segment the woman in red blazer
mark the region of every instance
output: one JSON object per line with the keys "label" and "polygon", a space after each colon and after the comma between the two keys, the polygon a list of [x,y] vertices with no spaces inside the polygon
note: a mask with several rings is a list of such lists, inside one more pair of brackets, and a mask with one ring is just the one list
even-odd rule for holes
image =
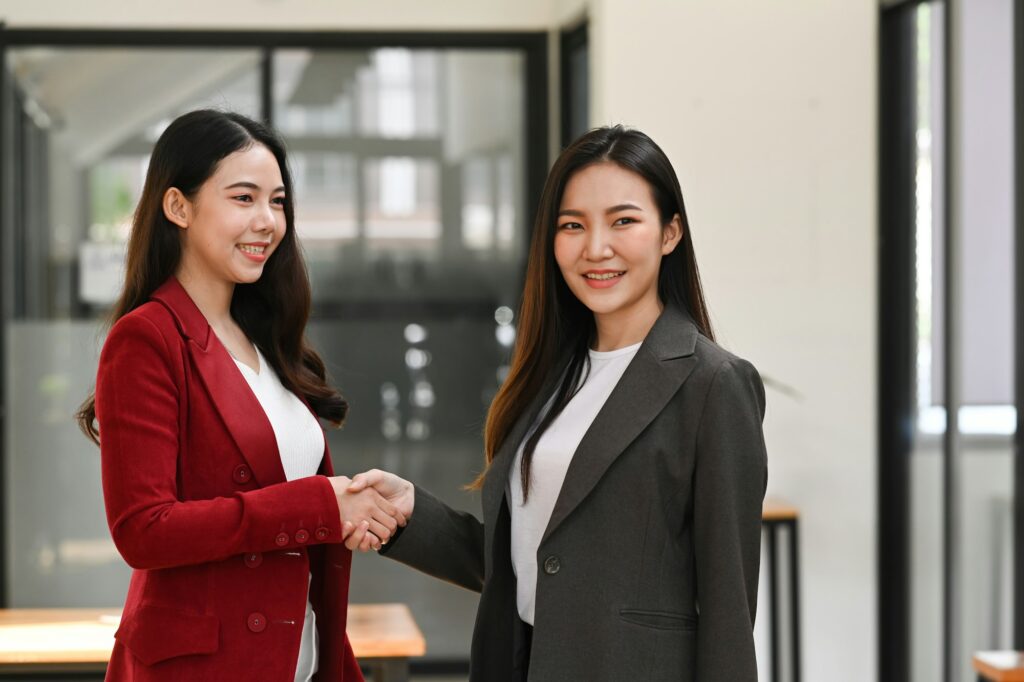
{"label": "woman in red blazer", "polygon": [[[124,290],[113,312],[114,323],[101,354],[95,394],[84,403],[78,418],[87,435],[100,444],[105,505],[113,540],[133,572],[107,675],[111,680],[363,680],[345,633],[351,553],[341,543],[355,531],[366,534],[363,547],[380,545],[404,518],[381,496],[345,492],[350,480],[334,476],[318,417],[336,426],[344,420],[348,404],[326,380],[324,364],[304,339],[310,304],[310,286],[294,231],[292,193],[283,144],[269,129],[237,114],[203,110],[176,118],[156,143],[129,239]],[[270,382],[271,394],[256,390],[256,381]]]}

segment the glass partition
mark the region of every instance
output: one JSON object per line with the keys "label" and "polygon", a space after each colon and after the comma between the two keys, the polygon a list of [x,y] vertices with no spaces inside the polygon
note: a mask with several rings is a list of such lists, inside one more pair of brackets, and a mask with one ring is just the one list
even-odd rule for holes
{"label": "glass partition", "polygon": [[[479,512],[478,496],[461,489],[483,467],[482,430],[487,406],[503,378],[514,332],[530,219],[526,214],[526,58],[524,49],[258,49],[9,47],[4,154],[7,205],[0,208],[4,237],[14,249],[3,256],[13,317],[6,321],[3,364],[6,546],[9,607],[120,605],[129,573],[109,538],[102,506],[98,450],[78,432],[71,415],[93,385],[106,314],[118,292],[129,225],[153,144],[170,119],[200,105],[231,109],[256,117],[267,109],[288,145],[296,192],[296,229],[306,255],[315,295],[309,334],[352,407],[345,429],[328,433],[336,470],[350,475],[373,466],[397,471],[464,509]],[[466,659],[477,595],[434,580],[373,554],[356,558],[350,591],[353,602],[407,602],[425,633],[431,658]]]}

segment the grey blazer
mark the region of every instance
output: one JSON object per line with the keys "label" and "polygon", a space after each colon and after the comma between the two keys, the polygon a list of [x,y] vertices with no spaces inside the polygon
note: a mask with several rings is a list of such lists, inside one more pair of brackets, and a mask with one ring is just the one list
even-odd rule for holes
{"label": "grey blazer", "polygon": [[382,550],[383,554],[434,576],[481,593],[471,648],[471,682],[598,682],[645,681],[754,682],[757,678],[753,636],[760,551],[761,508],[766,482],[766,454],[762,431],[765,400],[762,382],[755,368],[702,336],[686,313],[666,307],[576,450],[538,552],[535,621],[527,672],[524,629],[516,609],[516,580],[510,557],[510,513],[506,494],[510,464],[529,425],[533,423],[547,396],[538,396],[496,454],[482,491],[483,524],[469,513],[454,511],[423,489],[417,488],[413,515],[407,526]]}

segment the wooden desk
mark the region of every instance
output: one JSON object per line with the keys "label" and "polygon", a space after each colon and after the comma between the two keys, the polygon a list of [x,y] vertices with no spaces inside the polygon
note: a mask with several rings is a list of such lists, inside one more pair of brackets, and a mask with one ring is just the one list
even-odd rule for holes
{"label": "wooden desk", "polygon": [[1024,682],[1024,652],[1008,651],[986,651],[984,652],[976,652],[972,659],[973,666],[978,675],[979,682]]}
{"label": "wooden desk", "polygon": [[780,682],[779,606],[778,596],[780,582],[777,558],[777,541],[780,528],[785,528],[788,534],[789,564],[790,665],[793,682],[800,682],[801,678],[799,582],[799,551],[798,530],[799,510],[794,506],[777,498],[765,498],[762,510],[762,525],[767,537],[768,565],[768,578],[771,660],[771,682]]}
{"label": "wooden desk", "polygon": [[[103,674],[114,643],[113,635],[120,621],[120,608],[107,609],[0,609],[0,678],[14,679],[37,674],[60,673]],[[349,606],[347,632],[355,654],[362,665],[371,668],[375,682],[404,682],[408,680],[409,658],[425,655],[425,641],[408,608],[403,604],[354,604]]]}

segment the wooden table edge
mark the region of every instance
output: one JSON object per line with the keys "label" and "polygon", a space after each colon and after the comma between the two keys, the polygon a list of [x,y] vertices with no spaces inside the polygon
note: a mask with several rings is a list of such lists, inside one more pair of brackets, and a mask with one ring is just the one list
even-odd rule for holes
{"label": "wooden table edge", "polygon": [[972,659],[974,670],[993,682],[1024,682],[1024,668],[1006,669],[997,668],[990,665],[975,655]]}

